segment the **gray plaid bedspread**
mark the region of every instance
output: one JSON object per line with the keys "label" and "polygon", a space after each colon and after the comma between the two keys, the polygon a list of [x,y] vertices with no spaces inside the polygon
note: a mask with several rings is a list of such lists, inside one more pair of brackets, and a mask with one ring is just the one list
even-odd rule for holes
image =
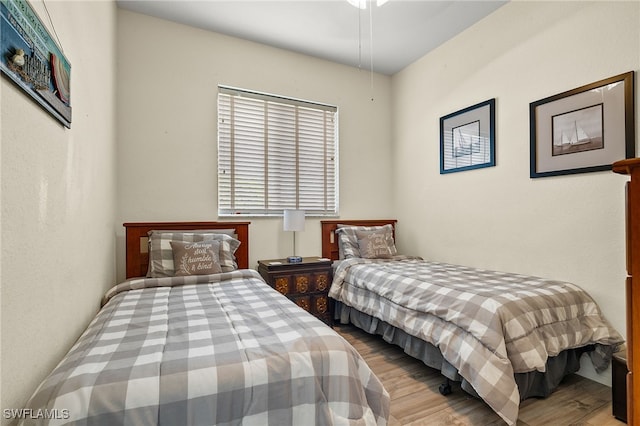
{"label": "gray plaid bedspread", "polygon": [[516,424],[520,399],[513,373],[536,371],[544,372],[547,359],[566,349],[595,344],[597,349],[590,354],[597,372],[608,367],[613,350],[624,341],[602,315],[596,303],[579,287],[569,283],[515,274],[490,271],[448,264],[430,262],[406,256],[398,256],[391,261],[354,258],[342,261],[335,268],[334,280],[329,295],[342,303],[382,320],[438,347],[447,361],[454,366],[491,408],[509,424]]}
{"label": "gray plaid bedspread", "polygon": [[389,415],[389,396],[380,382],[353,347],[334,331],[270,287],[252,270],[242,270],[215,275],[128,280],[107,292],[104,306],[75,345],[30,399],[26,408],[33,413],[55,413],[58,420],[22,419],[24,424],[125,425],[385,425]]}

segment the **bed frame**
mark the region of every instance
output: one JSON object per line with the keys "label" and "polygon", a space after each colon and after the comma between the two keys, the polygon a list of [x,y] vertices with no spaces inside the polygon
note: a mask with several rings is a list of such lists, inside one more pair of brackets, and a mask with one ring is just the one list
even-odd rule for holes
{"label": "bed frame", "polygon": [[[376,332],[368,331],[366,332],[383,335],[392,328],[394,338],[387,342],[401,347],[409,355],[420,360],[428,366],[440,370],[446,381],[439,386],[439,390],[442,395],[447,395],[452,392],[451,381],[462,382],[462,388],[473,396],[478,397],[471,385],[464,381],[455,368],[445,361],[446,367],[440,367],[431,364],[430,360],[436,358],[444,360],[438,348],[386,323],[381,322],[381,327]],[[521,373],[515,374],[516,382],[521,393],[521,400],[533,397],[546,397],[546,390],[536,384],[543,382],[542,378],[548,374],[553,374],[551,381],[555,380],[559,383],[560,379],[568,374],[575,373],[580,367],[580,358],[583,353],[594,349],[593,344],[585,347],[565,350],[559,356],[550,358],[547,362],[547,372],[543,373],[539,372]],[[394,240],[396,219],[388,220],[321,220],[322,232],[322,256],[337,261],[339,257],[338,243],[334,233],[338,224],[357,226],[377,226],[392,224],[394,228]],[[348,321],[352,324],[366,331],[369,316],[353,309],[354,313]],[[410,351],[408,347],[427,354],[421,357]],[[340,303],[336,301],[336,313],[340,315]]]}
{"label": "bed frame", "polygon": [[334,235],[339,223],[340,224],[355,226],[380,226],[388,224],[393,225],[394,239],[395,237],[395,225],[398,220],[392,219],[383,219],[379,220],[321,220],[322,235],[321,239],[322,247],[322,257],[331,259],[332,260],[338,260],[339,254],[338,242]]}
{"label": "bed frame", "polygon": [[145,276],[147,272],[149,259],[148,248],[148,232],[152,230],[192,230],[215,229],[234,229],[238,239],[241,243],[235,254],[239,269],[247,269],[249,266],[249,240],[248,227],[251,222],[146,222],[142,223],[123,223],[126,230],[126,278]]}

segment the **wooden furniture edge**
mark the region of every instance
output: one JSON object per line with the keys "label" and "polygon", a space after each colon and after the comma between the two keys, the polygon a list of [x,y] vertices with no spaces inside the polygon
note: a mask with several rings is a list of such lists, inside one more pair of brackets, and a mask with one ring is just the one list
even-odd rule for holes
{"label": "wooden furniture edge", "polygon": [[630,175],[633,169],[640,166],[640,158],[629,158],[631,159],[626,159],[614,162],[612,167],[613,172],[620,174]]}
{"label": "wooden furniture edge", "polygon": [[191,230],[214,229],[235,229],[238,239],[241,243],[235,254],[239,269],[247,269],[249,266],[249,238],[248,227],[251,222],[223,222],[200,221],[198,222],[127,222],[122,224],[126,230],[125,245],[126,243],[126,278],[145,276],[147,272],[149,259],[145,242],[149,231],[154,230]]}
{"label": "wooden furniture edge", "polygon": [[369,219],[357,220],[353,219],[349,220],[336,220],[321,220],[321,237],[322,257],[337,261],[339,257],[339,252],[337,239],[335,237],[335,232],[338,224],[342,224],[356,226],[380,226],[388,224],[393,225],[395,239],[395,225],[398,221],[395,219]]}
{"label": "wooden furniture edge", "polygon": [[628,370],[626,383],[627,387],[627,422],[631,425],[640,424],[640,405],[635,401],[640,393],[640,380],[636,377],[640,369],[640,323],[640,221],[636,216],[640,211],[640,158],[629,158],[612,163],[612,172],[631,176],[626,185],[626,258],[627,276],[625,286],[626,298],[627,354],[626,361]]}

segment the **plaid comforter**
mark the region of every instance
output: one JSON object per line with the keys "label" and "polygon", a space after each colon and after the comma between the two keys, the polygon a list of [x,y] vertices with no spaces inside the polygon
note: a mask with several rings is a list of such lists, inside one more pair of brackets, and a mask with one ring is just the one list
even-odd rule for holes
{"label": "plaid comforter", "polygon": [[129,280],[111,289],[104,298],[104,306],[75,345],[30,399],[26,408],[45,417],[52,412],[57,419],[49,422],[42,418],[23,419],[23,424],[130,425],[288,425],[314,424],[331,425],[385,425],[389,414],[389,395],[358,353],[338,334],[267,285],[253,269],[214,275]]}
{"label": "plaid comforter", "polygon": [[595,344],[596,350],[590,353],[596,371],[601,371],[608,366],[613,351],[624,341],[603,317],[596,303],[583,291],[573,284],[517,274],[489,271],[441,263],[426,262],[421,259],[404,256],[398,256],[392,260],[354,258],[342,261],[336,266],[333,283],[329,295],[339,301],[362,312],[382,320],[438,347],[447,361],[459,370],[459,374],[468,381],[489,406],[509,424],[516,424],[520,399],[513,373],[536,371],[544,372],[547,359],[566,349]]}

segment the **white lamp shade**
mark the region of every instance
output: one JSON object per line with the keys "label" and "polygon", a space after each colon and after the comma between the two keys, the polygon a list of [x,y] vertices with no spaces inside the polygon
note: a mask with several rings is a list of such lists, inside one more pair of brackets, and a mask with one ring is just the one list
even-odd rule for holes
{"label": "white lamp shade", "polygon": [[286,231],[304,231],[305,227],[305,210],[284,209],[283,230]]}

